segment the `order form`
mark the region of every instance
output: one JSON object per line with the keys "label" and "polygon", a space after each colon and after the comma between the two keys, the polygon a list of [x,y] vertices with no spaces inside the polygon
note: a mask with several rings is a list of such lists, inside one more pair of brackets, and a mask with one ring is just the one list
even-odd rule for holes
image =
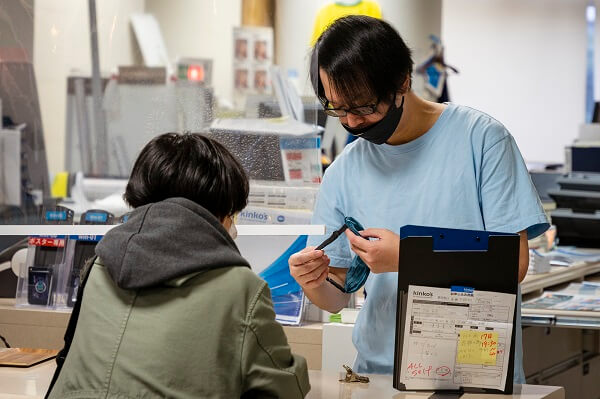
{"label": "order form", "polygon": [[409,285],[401,365],[401,381],[407,389],[457,389],[461,387],[474,387],[504,390],[508,368],[516,296],[512,294],[474,290],[468,287],[441,288]]}

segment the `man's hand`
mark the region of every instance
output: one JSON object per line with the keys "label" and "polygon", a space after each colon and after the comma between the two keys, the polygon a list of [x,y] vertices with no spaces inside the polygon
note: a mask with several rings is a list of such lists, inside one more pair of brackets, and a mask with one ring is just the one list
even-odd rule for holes
{"label": "man's hand", "polygon": [[303,289],[313,289],[319,287],[325,280],[328,274],[330,259],[326,256],[322,250],[314,250],[315,247],[307,247],[301,251],[292,255],[288,262],[291,275]]}
{"label": "man's hand", "polygon": [[376,238],[376,240],[366,240],[356,235],[347,229],[345,233],[349,240],[352,249],[367,265],[373,273],[398,272],[400,236],[387,229],[370,228],[360,232],[363,237],[372,238]]}

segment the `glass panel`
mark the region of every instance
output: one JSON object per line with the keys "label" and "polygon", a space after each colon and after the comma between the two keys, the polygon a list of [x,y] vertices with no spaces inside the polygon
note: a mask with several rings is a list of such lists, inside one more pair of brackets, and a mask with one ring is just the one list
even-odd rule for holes
{"label": "glass panel", "polygon": [[[111,212],[115,221],[131,210],[121,198],[137,155],[151,139],[166,132],[198,132],[213,138],[225,145],[241,162],[251,181],[250,206],[272,207],[310,210],[322,175],[321,144],[325,116],[308,83],[305,62],[290,61],[285,35],[277,42],[276,28],[283,26],[277,20],[289,12],[281,1],[281,16],[276,14],[276,1],[239,1],[185,0],[169,3],[158,0],[56,2],[48,0],[24,0],[7,6],[1,23],[0,60],[0,91],[4,120],[2,140],[2,176],[0,190],[0,224],[45,224],[44,212],[61,205],[74,211],[73,223],[79,223],[83,213],[91,208]],[[306,21],[304,45],[297,53],[308,52],[311,21]],[[278,224],[281,217],[253,221]]]}
{"label": "glass panel", "polygon": [[[57,308],[73,307],[79,285],[79,272],[109,225],[126,222],[132,210],[122,197],[138,154],[153,138],[168,132],[199,133],[220,142],[239,160],[250,180],[248,205],[237,214],[238,225],[309,225],[322,173],[321,144],[326,118],[308,83],[306,61],[313,18],[304,22],[301,35],[292,38],[286,28],[291,3],[271,0],[183,0],[168,2],[161,0],[70,0],[24,0],[3,5],[0,17],[0,94],[3,122],[0,140],[0,230],[1,262],[11,261],[16,252],[23,254],[13,270],[0,270],[0,297],[15,297],[17,305]],[[257,273],[285,266],[291,250],[305,247],[307,230],[268,236],[241,227],[237,245]],[[297,285],[294,292],[278,292],[284,304],[292,294],[299,305],[304,300]],[[303,45],[294,49],[286,43],[296,45],[299,36]],[[283,321],[290,317],[299,321],[299,315],[283,315]],[[278,38],[277,30],[287,32]],[[270,242],[268,252],[263,243]]]}

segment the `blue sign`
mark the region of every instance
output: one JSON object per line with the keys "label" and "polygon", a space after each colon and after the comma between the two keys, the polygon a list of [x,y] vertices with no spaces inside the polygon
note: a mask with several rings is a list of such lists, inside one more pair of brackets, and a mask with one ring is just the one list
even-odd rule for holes
{"label": "blue sign", "polygon": [[79,241],[97,242],[101,240],[103,237],[102,235],[70,235],[69,238],[72,239]]}
{"label": "blue sign", "polygon": [[45,215],[45,219],[48,221],[63,221],[67,220],[67,212],[65,211],[46,211]]}
{"label": "blue sign", "polygon": [[87,222],[102,223],[106,223],[108,218],[107,214],[103,212],[89,212],[85,214],[85,221]]}

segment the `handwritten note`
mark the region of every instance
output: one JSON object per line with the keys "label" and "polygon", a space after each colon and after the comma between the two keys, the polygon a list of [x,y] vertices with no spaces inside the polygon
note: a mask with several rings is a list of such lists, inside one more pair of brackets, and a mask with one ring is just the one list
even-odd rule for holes
{"label": "handwritten note", "polygon": [[423,365],[422,363],[418,362],[412,362],[408,365],[407,369],[411,376],[415,377],[420,376],[425,376],[429,377],[431,375],[432,371],[432,366],[430,365]]}
{"label": "handwritten note", "polygon": [[496,359],[498,351],[498,333],[490,331],[461,330],[459,334],[459,340],[457,348],[457,364],[496,365]]}
{"label": "handwritten note", "polygon": [[409,285],[408,290],[400,371],[400,380],[408,390],[453,390],[463,387],[471,387],[497,389],[504,389],[509,370],[509,358],[506,354],[511,348],[512,323],[517,296],[513,294],[474,290],[472,295],[454,296],[451,288],[445,288]]}

